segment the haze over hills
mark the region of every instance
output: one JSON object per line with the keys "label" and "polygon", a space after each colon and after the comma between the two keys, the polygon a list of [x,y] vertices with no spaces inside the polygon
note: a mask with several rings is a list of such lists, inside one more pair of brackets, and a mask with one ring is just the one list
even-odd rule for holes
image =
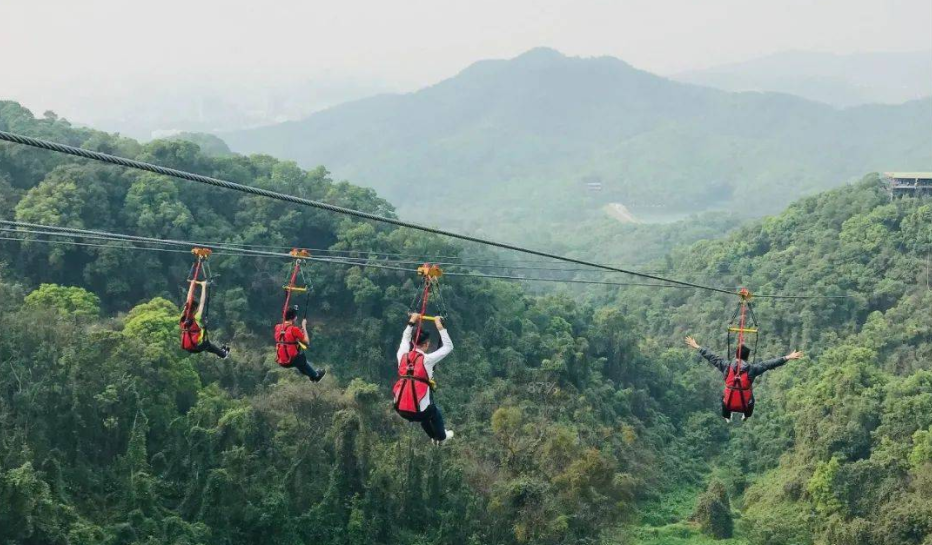
{"label": "haze over hills", "polygon": [[382,95],[337,106],[298,121],[220,135],[235,152],[260,152],[295,160],[304,167],[326,165],[335,175],[376,189],[399,207],[402,215],[489,231],[526,221],[575,222],[589,215],[599,215],[607,202],[622,202],[637,215],[647,211],[673,214],[739,206],[758,215],[777,210],[795,198],[877,170],[925,168],[932,163],[932,98],[895,106],[873,105],[842,110],[784,94],[733,93],[677,82],[642,71],[614,57],[572,58],[542,47],[512,59],[477,62],[454,77],[413,93]]}
{"label": "haze over hills", "polygon": [[872,103],[896,104],[925,97],[932,96],[932,50],[908,52],[875,52],[840,55],[829,53],[805,51],[788,51],[746,61],[686,72],[672,76],[675,80],[733,91],[763,91],[787,93],[841,107]]}
{"label": "haze over hills", "polygon": [[314,78],[295,78],[270,84],[249,73],[238,77],[207,79],[192,76],[182,77],[170,86],[154,85],[147,81],[130,78],[119,86],[105,86],[95,94],[76,86],[75,93],[63,98],[51,89],[33,101],[51,109],[72,121],[86,126],[117,132],[144,141],[173,135],[182,132],[211,132],[244,129],[301,118],[328,107],[397,88],[373,78],[354,78],[327,73]]}

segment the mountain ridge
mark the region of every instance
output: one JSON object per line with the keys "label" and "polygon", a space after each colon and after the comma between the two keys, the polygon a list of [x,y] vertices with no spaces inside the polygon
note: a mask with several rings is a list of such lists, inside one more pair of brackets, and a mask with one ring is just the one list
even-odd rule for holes
{"label": "mountain ridge", "polygon": [[[580,216],[593,216],[609,202],[634,203],[700,212],[744,202],[764,213],[775,211],[795,198],[859,177],[864,172],[926,165],[932,158],[932,133],[920,120],[932,117],[932,98],[894,106],[839,109],[795,96],[773,93],[732,93],[675,81],[643,71],[613,57],[571,58],[550,49],[535,49],[513,59],[476,62],[453,77],[411,93],[376,96],[332,108],[299,121],[221,135],[235,152],[264,153],[294,160],[308,168],[323,164],[336,175],[373,188],[397,204],[404,215],[419,214],[432,221],[447,220],[472,229],[542,218],[577,221]],[[586,194],[582,179],[599,178],[604,184],[600,194]],[[460,208],[467,204],[478,214],[438,213],[429,210]],[[518,211],[507,215],[488,208],[489,200]],[[917,143],[904,153],[902,141]],[[570,204],[580,211],[567,214]],[[407,205],[415,199],[423,206]]]}
{"label": "mountain ridge", "polygon": [[767,91],[788,93],[838,107],[845,107],[873,103],[896,104],[932,96],[932,49],[903,52],[864,52],[844,54],[799,50],[784,51],[746,60],[672,74],[671,78],[679,81],[708,86],[728,91]]}

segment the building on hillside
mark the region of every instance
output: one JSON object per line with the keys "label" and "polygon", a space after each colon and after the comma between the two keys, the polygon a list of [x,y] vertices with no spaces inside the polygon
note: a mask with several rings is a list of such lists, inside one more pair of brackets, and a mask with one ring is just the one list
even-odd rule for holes
{"label": "building on hillside", "polygon": [[601,177],[594,175],[583,177],[582,181],[585,185],[587,191],[592,192],[601,192],[603,188],[603,185]]}
{"label": "building on hillside", "polygon": [[883,181],[891,199],[895,196],[917,196],[921,195],[932,194],[932,172],[885,172],[883,175]]}

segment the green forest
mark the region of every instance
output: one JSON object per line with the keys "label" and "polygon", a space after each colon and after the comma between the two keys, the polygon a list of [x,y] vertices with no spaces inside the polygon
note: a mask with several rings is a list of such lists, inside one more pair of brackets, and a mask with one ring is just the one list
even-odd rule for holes
{"label": "green forest", "polygon": [[[210,259],[216,277],[211,336],[233,344],[231,359],[188,355],[179,349],[178,322],[191,255],[130,250],[118,243],[81,247],[37,239],[0,241],[0,543],[32,545],[434,544],[659,545],[723,543],[730,545],[927,545],[932,542],[932,327],[929,256],[932,251],[932,198],[889,199],[875,173],[861,181],[797,201],[778,215],[736,226],[723,238],[701,241],[704,226],[680,240],[671,231],[651,243],[676,248],[651,262],[669,277],[758,292],[847,296],[839,299],[756,299],[763,358],[801,349],[807,354],[757,381],[758,407],[753,419],[726,424],[719,413],[722,377],[682,343],[687,333],[721,353],[736,297],[693,290],[608,286],[545,288],[485,278],[455,277],[442,280],[449,328],[456,349],[438,368],[437,399],[457,436],[439,448],[391,410],[391,386],[398,373],[395,352],[419,279],[412,273],[320,263],[310,264],[310,361],[330,372],[318,385],[276,365],[272,328],[279,319],[288,262],[218,255]],[[4,143],[0,145],[0,218],[169,239],[496,259],[502,256],[448,239]],[[157,140],[145,144],[71,124],[49,112],[39,119],[17,103],[0,101],[0,129],[391,216],[395,208],[372,190],[332,180],[325,167],[308,170],[266,155],[235,156],[219,141]],[[588,258],[598,258],[603,240],[581,230],[572,235],[589,242]]]}

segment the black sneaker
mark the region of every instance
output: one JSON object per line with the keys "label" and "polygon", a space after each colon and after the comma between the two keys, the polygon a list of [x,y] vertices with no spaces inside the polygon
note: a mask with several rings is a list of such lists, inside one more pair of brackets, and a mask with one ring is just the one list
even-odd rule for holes
{"label": "black sneaker", "polygon": [[320,381],[326,375],[327,371],[325,369],[321,369],[317,374],[316,378],[311,378],[311,381],[316,383]]}

